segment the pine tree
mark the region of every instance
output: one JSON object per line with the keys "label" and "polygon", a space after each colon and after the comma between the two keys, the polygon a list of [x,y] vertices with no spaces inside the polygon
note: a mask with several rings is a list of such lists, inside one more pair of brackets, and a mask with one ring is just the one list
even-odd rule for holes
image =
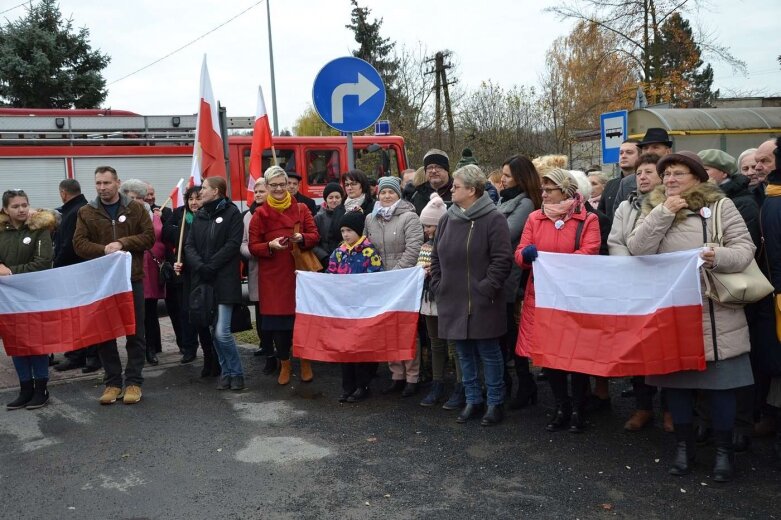
{"label": "pine tree", "polygon": [[63,20],[56,0],[42,0],[28,8],[27,15],[0,28],[0,102],[16,107],[55,108],[94,108],[99,106],[107,97],[106,82],[101,72],[110,62],[109,56],[91,48],[89,41],[89,31],[86,27],[74,31],[72,19]]}
{"label": "pine tree", "polygon": [[350,0],[353,7],[351,14],[351,23],[345,26],[354,32],[355,40],[359,45],[358,49],[353,51],[353,55],[370,63],[379,73],[384,83],[386,91],[386,101],[385,112],[388,118],[393,119],[403,109],[396,83],[399,61],[393,55],[395,43],[388,38],[383,38],[380,33],[383,19],[369,21],[371,10],[365,7],[360,7],[356,0]]}

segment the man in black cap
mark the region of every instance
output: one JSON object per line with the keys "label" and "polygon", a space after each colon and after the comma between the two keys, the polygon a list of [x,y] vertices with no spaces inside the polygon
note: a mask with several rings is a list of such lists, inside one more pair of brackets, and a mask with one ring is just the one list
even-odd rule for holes
{"label": "man in black cap", "polygon": [[448,207],[451,202],[451,190],[452,180],[449,173],[450,171],[449,159],[447,155],[444,151],[437,149],[431,149],[424,156],[423,160],[426,176],[426,182],[417,187],[411,198],[411,202],[415,207],[416,213],[419,215],[428,203],[433,192],[437,192]]}
{"label": "man in black cap", "polygon": [[314,200],[306,196],[299,192],[299,186],[302,178],[297,172],[287,172],[288,180],[287,189],[291,196],[297,200],[297,202],[305,204],[311,212],[313,217],[318,213],[318,207]]}
{"label": "man in black cap", "polygon": [[[639,145],[642,154],[650,153],[654,153],[658,155],[662,158],[672,152],[673,143],[665,129],[661,128],[649,128]],[[623,178],[620,184],[613,205],[613,212],[616,211],[621,202],[628,199],[631,193],[637,190],[635,174]]]}

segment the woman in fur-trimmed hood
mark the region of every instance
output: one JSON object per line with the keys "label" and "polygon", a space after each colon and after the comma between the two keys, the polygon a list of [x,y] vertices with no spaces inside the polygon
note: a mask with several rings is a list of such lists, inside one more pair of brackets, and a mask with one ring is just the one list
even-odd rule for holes
{"label": "woman in fur-trimmed hood", "polygon": [[[3,193],[0,214],[0,276],[10,276],[44,270],[52,267],[53,253],[51,234],[56,225],[56,218],[53,212],[45,210],[31,210],[26,193],[22,190],[8,190]],[[48,378],[48,354],[29,355],[29,349],[24,345],[19,345],[10,338],[5,338],[4,345],[7,354],[11,356],[20,382],[20,392],[17,398],[6,405],[7,409],[12,410],[24,408],[33,409],[45,405],[49,396],[47,388]]]}
{"label": "woman in fur-trimmed hood", "polygon": [[[666,155],[656,166],[664,183],[652,191],[643,201],[642,214],[627,243],[631,255],[646,255],[702,248],[703,268],[723,273],[742,272],[751,262],[755,249],[743,219],[732,201],[717,187],[707,182],[708,176],[699,158],[690,151]],[[736,412],[735,389],[752,384],[753,380],[748,353],[750,348],[748,329],[743,308],[727,307],[705,297],[703,290],[703,332],[707,367],[705,371],[684,371],[645,378],[648,384],[668,388],[669,408],[673,418],[678,449],[670,473],[674,475],[689,474],[695,446],[692,414],[695,390],[702,390],[709,394],[717,454],[712,476],[715,481],[724,482],[732,479],[732,439]],[[721,208],[723,235],[722,244],[704,248],[706,243],[713,243],[715,203],[724,198]]]}

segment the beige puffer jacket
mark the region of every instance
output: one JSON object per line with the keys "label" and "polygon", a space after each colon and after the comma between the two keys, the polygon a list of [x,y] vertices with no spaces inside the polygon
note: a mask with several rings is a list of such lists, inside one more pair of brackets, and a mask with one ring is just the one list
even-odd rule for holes
{"label": "beige puffer jacket", "polygon": [[[654,254],[701,248],[705,242],[713,242],[713,218],[702,219],[700,211],[704,206],[713,211],[715,202],[725,196],[718,187],[708,183],[701,183],[681,195],[690,207],[674,214],[662,205],[666,199],[664,186],[659,186],[643,200],[642,214],[628,241],[628,249],[633,256]],[[749,352],[750,348],[748,329],[743,308],[729,308],[706,298],[703,291],[703,327],[706,361],[712,361],[730,358]],[[716,272],[732,273],[744,270],[753,259],[755,248],[743,219],[731,200],[727,199],[721,204],[724,247],[716,247]],[[703,240],[703,220],[706,225],[707,240]]]}
{"label": "beige puffer jacket", "polygon": [[391,219],[387,221],[375,214],[371,214],[366,217],[364,234],[368,237],[380,255],[384,270],[389,270],[414,267],[417,263],[420,250],[423,243],[423,228],[412,204],[402,199],[396,208]]}

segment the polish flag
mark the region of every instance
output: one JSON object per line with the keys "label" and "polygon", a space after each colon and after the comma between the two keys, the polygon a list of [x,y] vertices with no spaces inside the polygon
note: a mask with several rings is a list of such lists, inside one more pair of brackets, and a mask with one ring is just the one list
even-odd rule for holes
{"label": "polish flag", "polygon": [[532,346],[528,352],[519,354],[530,356],[535,365],[605,377],[613,377],[663,374],[685,370],[705,370],[705,364],[699,265],[699,249],[679,252],[638,257],[573,255],[540,252],[533,266],[536,303]]}
{"label": "polish flag", "polygon": [[262,175],[262,154],[264,150],[272,147],[272,133],[270,128],[268,115],[265,104],[261,86],[259,84],[258,89],[258,95],[252,142],[251,147],[247,191],[247,204],[250,205],[254,200],[254,187],[256,182]]}
{"label": "polish flag", "polygon": [[193,158],[189,182],[190,186],[202,184],[202,179],[207,177],[214,176],[226,177],[225,160],[223,144],[219,123],[218,107],[213,93],[206,60],[206,55],[204,55],[201,71],[199,105],[193,153]]}
{"label": "polish flag", "polygon": [[40,355],[75,350],[135,333],[136,326],[131,283],[131,254],[126,252],[119,252],[70,266],[30,273],[0,277],[0,333],[6,353],[10,356]]}
{"label": "polish flag", "polygon": [[170,194],[169,197],[172,203],[172,208],[175,209],[184,205],[184,201],[183,198],[185,189],[184,186],[184,179],[180,177],[180,179]]}
{"label": "polish flag", "polygon": [[415,355],[415,341],[424,277],[423,268],[417,267],[374,273],[339,275],[296,271],[296,313],[293,340],[294,356],[304,359],[331,362],[374,362],[412,360]]}

